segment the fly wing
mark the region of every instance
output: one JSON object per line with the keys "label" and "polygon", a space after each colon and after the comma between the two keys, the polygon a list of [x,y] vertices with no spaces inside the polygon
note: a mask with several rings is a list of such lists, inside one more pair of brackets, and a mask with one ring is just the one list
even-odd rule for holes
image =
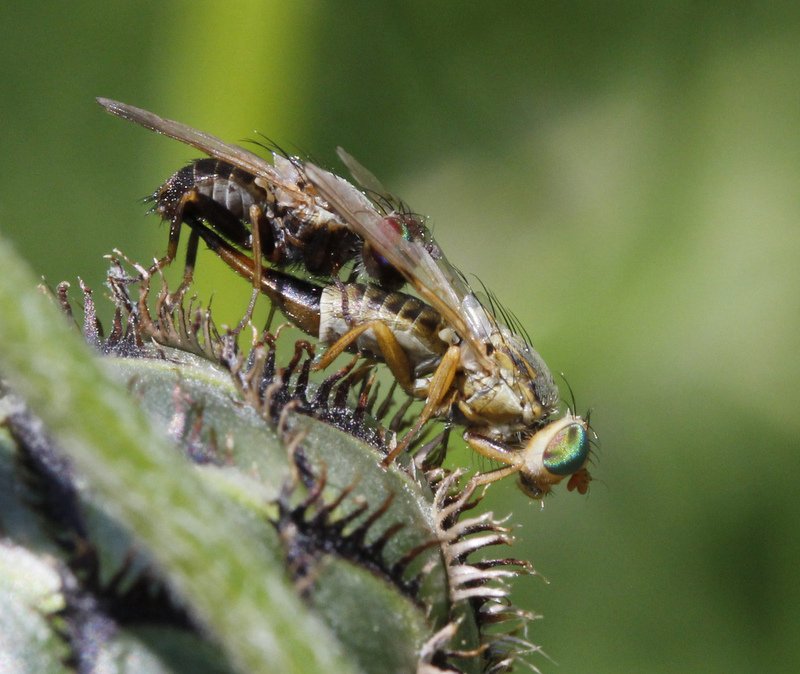
{"label": "fly wing", "polygon": [[217,137],[172,120],[166,119],[146,110],[120,102],[100,97],[96,100],[102,107],[112,114],[189,145],[211,156],[226,162],[257,176],[262,176],[272,181],[279,179],[274,167],[262,157],[237,145],[226,143]]}
{"label": "fly wing", "polygon": [[494,322],[474,295],[460,274],[439,254],[435,260],[430,253],[425,241],[416,237],[404,236],[404,231],[395,221],[380,214],[370,200],[349,182],[312,164],[306,164],[304,172],[330,206],[357,234],[376,248],[416,289],[424,300],[441,313],[446,322],[471,344],[476,354],[483,354],[490,334],[495,328]]}
{"label": "fly wing", "polygon": [[403,231],[403,238],[417,245],[421,244],[441,269],[442,273],[449,279],[457,293],[463,296],[471,292],[469,287],[451,265],[445,260],[443,252],[425,223],[425,218],[409,211],[402,201],[390,193],[374,175],[351,155],[339,146],[336,153],[366,195],[373,203],[373,207],[381,213],[386,213],[392,217],[399,217]]}
{"label": "fly wing", "polygon": [[[337,155],[359,185],[366,191],[382,195],[388,195],[388,192],[377,177],[350,154],[341,147],[337,147]],[[392,201],[395,198],[391,197]]]}

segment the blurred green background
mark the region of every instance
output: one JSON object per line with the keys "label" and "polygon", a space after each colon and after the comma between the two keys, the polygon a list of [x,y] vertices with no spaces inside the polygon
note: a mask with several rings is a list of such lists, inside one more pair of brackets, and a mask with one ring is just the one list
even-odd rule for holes
{"label": "blurred green background", "polygon": [[[590,405],[599,439],[591,494],[583,498],[560,490],[540,511],[509,483],[493,489],[489,501],[498,513],[514,510],[520,540],[512,554],[531,558],[542,576],[517,583],[516,601],[546,618],[534,623],[530,636],[554,660],[534,659],[543,672],[794,672],[800,659],[798,461],[800,347],[800,4],[724,2],[531,3],[323,2],[43,2],[5,3],[0,11],[0,158],[0,227],[36,271],[52,283],[81,276],[99,292],[106,265],[101,256],[117,246],[139,261],[163,254],[167,234],[139,200],[197,152],[102,113],[93,100],[98,94],[130,102],[234,141],[262,134],[335,167],[335,146],[343,145],[416,210],[430,215],[435,234],[452,261],[484,281],[518,316],[553,369],[566,372],[581,411]],[[213,293],[218,316],[234,321],[246,304],[247,286],[207,256],[200,260],[200,284]],[[480,461],[464,450],[463,462],[480,468]]]}

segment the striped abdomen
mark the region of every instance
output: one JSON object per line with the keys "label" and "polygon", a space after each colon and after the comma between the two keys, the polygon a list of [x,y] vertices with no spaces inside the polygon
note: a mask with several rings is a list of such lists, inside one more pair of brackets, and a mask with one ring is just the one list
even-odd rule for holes
{"label": "striped abdomen", "polygon": [[261,181],[266,187],[259,185],[255,176],[226,162],[211,158],[195,160],[171,176],[154,194],[155,209],[162,217],[171,221],[193,223],[203,221],[226,241],[241,250],[252,251],[253,243],[252,228],[258,226],[262,255],[265,260],[280,266],[302,264],[312,274],[330,275],[357,256],[361,246],[355,234],[342,225],[337,227],[311,219],[300,203],[296,209],[286,199],[278,200],[269,182]]}
{"label": "striped abdomen", "polygon": [[173,220],[181,206],[182,198],[191,191],[195,191],[229,212],[231,216],[241,221],[248,220],[250,205],[267,206],[267,191],[255,184],[253,176],[225,162],[210,158],[195,161],[179,170],[162,185],[153,196],[156,203],[156,211],[165,219]]}
{"label": "striped abdomen", "polygon": [[[320,301],[320,317],[319,338],[322,342],[331,344],[354,327],[370,321],[378,320],[386,325],[403,348],[414,367],[415,377],[433,372],[448,345],[438,334],[447,327],[438,312],[417,298],[400,292],[388,292],[375,285],[351,284],[331,284],[323,289]],[[380,350],[372,332],[368,330],[356,340],[358,348],[380,358]]]}

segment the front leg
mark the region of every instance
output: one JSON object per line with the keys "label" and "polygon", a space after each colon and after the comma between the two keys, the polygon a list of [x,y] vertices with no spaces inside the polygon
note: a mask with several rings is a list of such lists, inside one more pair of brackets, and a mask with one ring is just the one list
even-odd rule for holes
{"label": "front leg", "polygon": [[514,466],[515,470],[519,470],[522,465],[522,459],[520,451],[505,444],[482,435],[474,431],[467,430],[464,434],[464,438],[470,448],[488,459],[500,462],[508,466]]}
{"label": "front leg", "polygon": [[367,331],[371,330],[377,344],[382,357],[402,388],[408,393],[413,395],[413,369],[406,353],[388,326],[383,322],[377,319],[364,322],[352,328],[333,343],[325,352],[318,362],[313,365],[313,370],[322,370],[326,368],[342,353],[355,344],[358,338]]}
{"label": "front leg", "polygon": [[504,467],[477,477],[484,483],[494,481],[517,471],[521,489],[532,498],[540,499],[565,478],[569,475],[568,490],[577,490],[581,495],[587,492],[591,478],[585,467],[588,453],[588,444],[585,440],[585,422],[570,415],[549,424],[518,446],[511,446],[470,431],[465,432],[464,438],[473,450],[490,459],[506,464]]}
{"label": "front leg", "polygon": [[448,348],[432,376],[428,389],[426,402],[417,420],[399,443],[382,461],[382,465],[386,467],[391,464],[416,436],[427,421],[439,411],[442,407],[449,408],[457,397],[459,391],[453,390],[453,385],[460,361],[460,349],[458,345],[453,345]]}

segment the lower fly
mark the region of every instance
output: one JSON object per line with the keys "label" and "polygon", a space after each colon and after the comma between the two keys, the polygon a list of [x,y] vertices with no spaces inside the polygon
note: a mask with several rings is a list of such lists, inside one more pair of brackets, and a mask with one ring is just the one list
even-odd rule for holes
{"label": "lower fly", "polygon": [[[476,478],[477,483],[488,483],[516,473],[523,491],[533,498],[541,498],[566,477],[570,488],[586,494],[591,479],[587,467],[591,432],[587,421],[569,412],[558,419],[544,419],[531,433],[514,435],[522,440],[489,438],[483,431],[485,424],[460,415],[458,401],[477,387],[467,371],[457,371],[447,360],[454,351],[454,333],[438,312],[418,298],[398,291],[388,291],[375,285],[337,282],[322,286],[270,269],[255,270],[258,264],[226,242],[214,230],[195,224],[192,229],[224,263],[252,283],[258,277],[259,289],[295,326],[330,346],[313,368],[324,369],[345,350],[356,351],[386,363],[401,388],[412,397],[426,401],[419,420],[399,445],[403,448],[429,417],[453,417],[466,427],[464,438],[473,450],[504,465]],[[384,462],[387,466],[398,453],[392,450]]]}

